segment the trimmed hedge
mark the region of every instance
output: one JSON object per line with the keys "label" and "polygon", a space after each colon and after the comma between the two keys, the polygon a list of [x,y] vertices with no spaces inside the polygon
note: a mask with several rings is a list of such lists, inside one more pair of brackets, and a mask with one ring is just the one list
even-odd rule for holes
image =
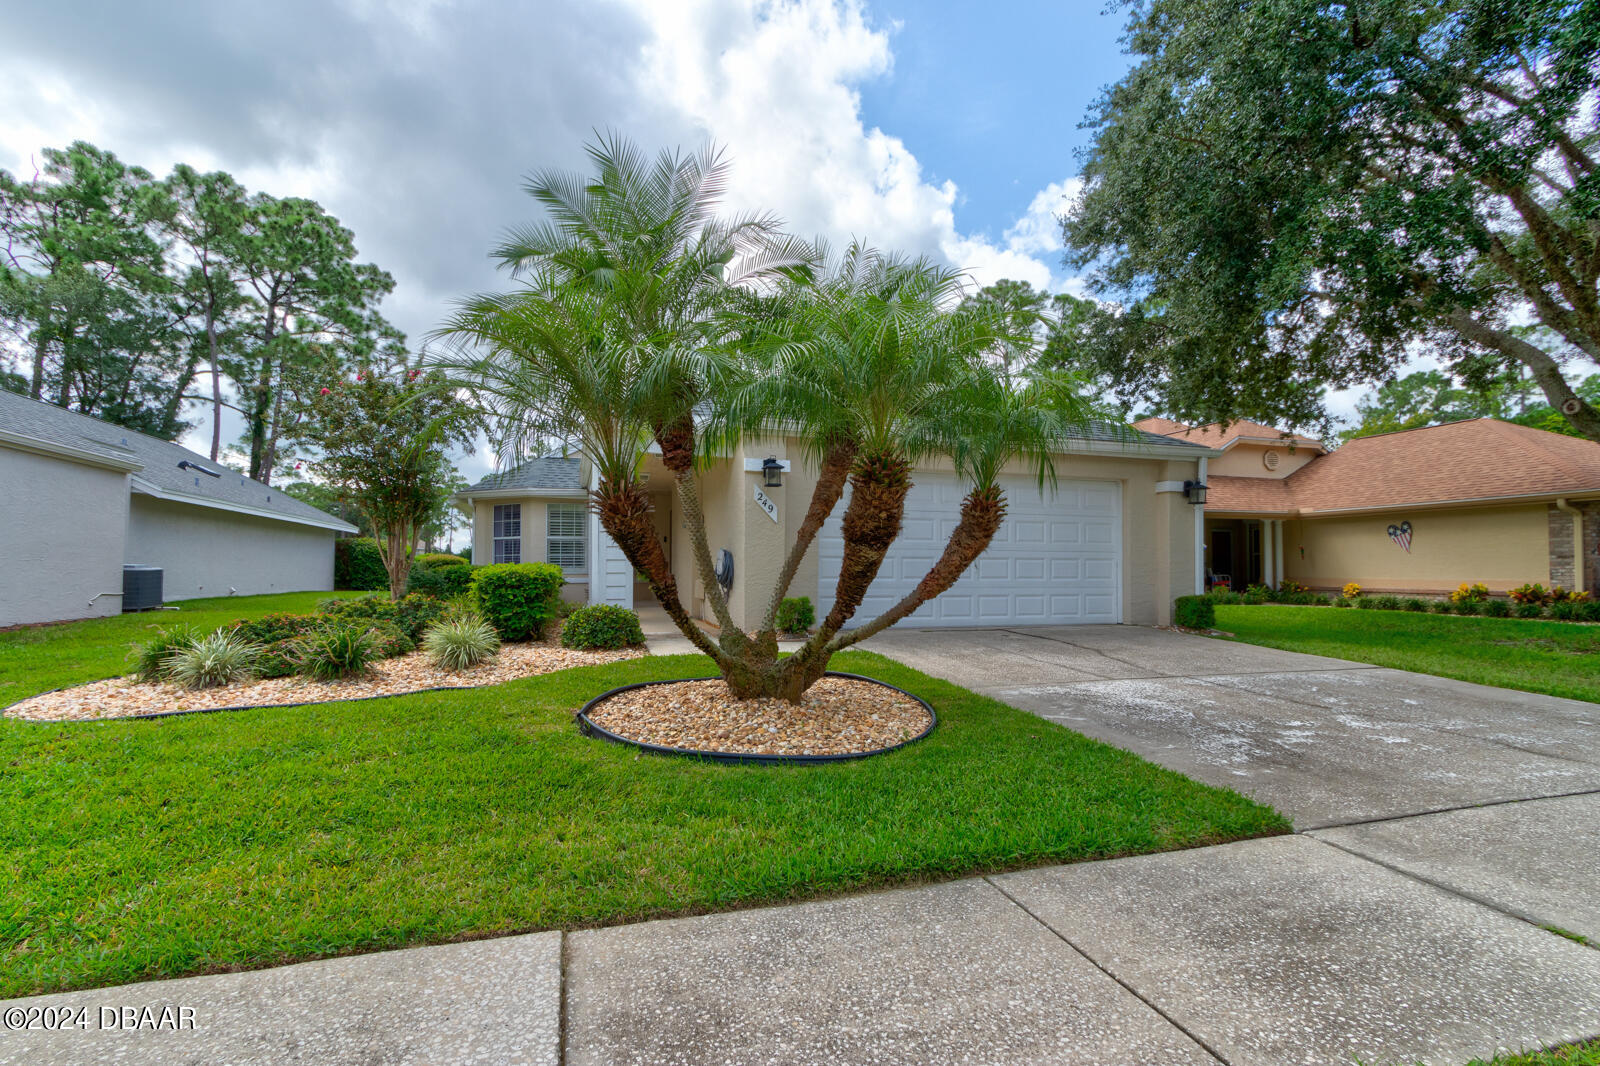
{"label": "trimmed hedge", "polygon": [[780,603],[775,622],[777,630],[783,633],[805,633],[815,624],[815,612],[812,602],[808,596],[784,598]]}
{"label": "trimmed hedge", "polygon": [[360,590],[375,591],[388,589],[388,576],[376,543],[372,538],[361,537],[357,538],[343,538],[335,540],[334,575],[334,588],[338,590]]}
{"label": "trimmed hedge", "polygon": [[545,625],[558,615],[561,588],[565,579],[561,567],[547,563],[504,563],[474,568],[473,592],[482,617],[493,626],[503,641],[519,641],[542,636]]}
{"label": "trimmed hedge", "polygon": [[1179,596],[1174,602],[1174,625],[1187,628],[1202,629],[1214,628],[1216,622],[1214,605],[1208,597],[1199,595]]}
{"label": "trimmed hedge", "polygon": [[421,594],[447,600],[456,598],[470,591],[474,577],[474,568],[457,557],[452,557],[457,565],[438,565],[427,567],[414,567],[408,576],[407,589],[408,594]]}
{"label": "trimmed hedge", "polygon": [[469,561],[462,556],[448,553],[433,552],[419,554],[413,558],[413,568],[419,568],[432,569],[451,566],[470,566]]}
{"label": "trimmed hedge", "polygon": [[616,605],[594,604],[580,607],[569,614],[562,627],[561,642],[564,647],[583,650],[605,649],[612,650],[644,643],[644,638],[638,617],[634,611]]}
{"label": "trimmed hedge", "polygon": [[318,603],[318,611],[324,618],[342,621],[365,621],[391,624],[415,646],[426,628],[443,617],[448,607],[444,603],[432,597],[418,594],[410,594],[395,602],[385,596],[372,596],[349,599],[328,599]]}

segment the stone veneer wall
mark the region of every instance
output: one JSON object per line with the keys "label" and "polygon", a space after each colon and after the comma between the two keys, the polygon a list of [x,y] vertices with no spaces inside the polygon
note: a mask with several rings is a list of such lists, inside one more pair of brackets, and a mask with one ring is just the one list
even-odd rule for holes
{"label": "stone veneer wall", "polygon": [[[1569,589],[1575,586],[1573,557],[1572,517],[1560,510],[1553,503],[1548,506],[1549,542],[1551,582]],[[1584,515],[1583,546],[1585,570],[1584,588],[1594,594],[1600,575],[1600,502],[1588,502],[1573,505]]]}

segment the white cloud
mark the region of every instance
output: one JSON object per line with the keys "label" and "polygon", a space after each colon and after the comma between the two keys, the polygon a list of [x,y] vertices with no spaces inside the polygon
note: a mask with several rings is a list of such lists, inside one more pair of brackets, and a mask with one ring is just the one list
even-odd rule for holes
{"label": "white cloud", "polygon": [[0,53],[9,75],[0,92],[0,167],[25,171],[38,148],[86,138],[160,174],[179,161],[229,170],[253,189],[315,198],[355,232],[361,254],[394,273],[398,283],[384,310],[418,342],[459,295],[502,284],[486,255],[499,233],[535,213],[519,182],[535,167],[583,167],[582,144],[597,130],[614,130],[652,149],[714,141],[727,148],[732,165],[729,207],[775,211],[800,235],[821,234],[837,245],[855,238],[967,269],[979,285],[1010,277],[1053,288],[1065,287],[1055,216],[1077,185],[1065,179],[1037,192],[999,239],[959,229],[957,185],[928,179],[910,145],[863,120],[859,87],[872,79],[893,77],[892,26],[874,24],[859,0],[603,0],[586,4],[501,5],[483,0],[345,0],[283,0],[272,8],[106,5],[92,16],[39,4],[13,13]]}

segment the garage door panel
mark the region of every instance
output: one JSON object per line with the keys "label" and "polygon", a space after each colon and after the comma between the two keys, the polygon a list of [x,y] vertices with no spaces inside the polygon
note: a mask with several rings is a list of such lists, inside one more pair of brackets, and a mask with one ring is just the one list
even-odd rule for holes
{"label": "garage door panel", "polygon": [[[1009,514],[990,547],[948,592],[916,610],[902,625],[935,626],[1120,622],[1120,486],[1110,482],[1061,481],[1055,494],[1041,492],[1029,478],[1004,478]],[[959,507],[967,491],[952,475],[920,474],[908,496],[902,530],[855,617],[861,623],[886,610],[914,588],[938,558],[959,521]],[[819,610],[830,610],[843,553],[839,525],[843,505],[829,519],[819,538]]]}

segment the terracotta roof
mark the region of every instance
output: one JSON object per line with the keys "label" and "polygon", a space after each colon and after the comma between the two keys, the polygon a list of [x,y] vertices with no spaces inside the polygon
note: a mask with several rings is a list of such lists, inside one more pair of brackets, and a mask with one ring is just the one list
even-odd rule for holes
{"label": "terracotta roof", "polygon": [[1351,440],[1330,454],[1318,458],[1286,478],[1296,506],[1301,512],[1330,511],[1474,500],[1600,492],[1600,443],[1491,419],[1476,419]]}
{"label": "terracotta roof", "polygon": [[1133,427],[1142,431],[1189,441],[1204,446],[1221,449],[1228,447],[1240,440],[1250,440],[1268,443],[1281,442],[1286,446],[1314,448],[1320,452],[1324,450],[1321,442],[1313,438],[1291,433],[1268,425],[1247,421],[1231,422],[1225,428],[1217,423],[1194,427],[1162,417],[1149,417],[1133,423]]}
{"label": "terracotta roof", "polygon": [[1237,512],[1279,514],[1289,514],[1296,508],[1286,478],[1224,476],[1207,476],[1207,496],[1205,507],[1206,512]]}

